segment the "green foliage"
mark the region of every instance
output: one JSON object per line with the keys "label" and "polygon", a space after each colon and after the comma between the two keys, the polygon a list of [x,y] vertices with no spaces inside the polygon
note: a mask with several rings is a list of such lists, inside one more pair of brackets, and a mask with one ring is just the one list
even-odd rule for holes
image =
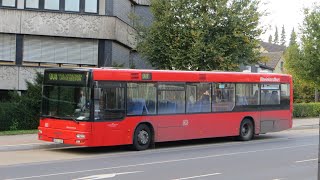
{"label": "green foliage", "polygon": [[318,117],[320,113],[320,103],[300,103],[298,104],[294,104],[293,116],[296,117]]}
{"label": "green foliage", "polygon": [[297,44],[297,36],[294,29],[293,27],[290,38],[289,46],[296,44]]}
{"label": "green foliage", "polygon": [[304,11],[305,16],[302,28],[302,42],[301,46],[302,52],[302,57],[303,63],[298,64],[300,65],[301,73],[299,77],[303,79],[305,81],[315,85],[318,88],[320,88],[320,50],[319,52],[320,46],[320,40],[319,42],[320,36],[320,5],[316,6],[314,6],[313,9],[305,9],[305,13]]}
{"label": "green foliage", "polygon": [[282,27],[281,37],[280,41],[282,46],[285,46],[286,42],[286,38],[284,24]]}
{"label": "green foliage", "polygon": [[272,43],[272,35],[270,35],[268,41],[270,43]]}
{"label": "green foliage", "polygon": [[259,43],[258,38],[262,31],[259,27],[259,18],[263,15],[258,10],[259,0],[244,0],[240,1],[236,0],[185,0],[183,1],[151,0],[151,10],[154,16],[153,24],[148,28],[141,26],[137,23],[134,23],[139,32],[137,50],[155,67],[161,69],[200,70],[234,70],[238,69],[240,64],[252,64],[259,60],[259,52],[255,50]]}
{"label": "green foliage", "polygon": [[314,86],[304,82],[299,79],[295,77],[294,76],[293,81],[294,97],[294,102],[297,103],[305,103],[314,102]]}
{"label": "green foliage", "polygon": [[34,83],[27,81],[27,91],[20,96],[17,92],[11,92],[11,98],[10,102],[4,102],[0,103],[0,130],[2,131],[7,130],[36,129],[38,125],[40,116],[41,97],[43,74],[37,73],[35,78]]}
{"label": "green foliage", "polygon": [[300,49],[296,39],[297,37],[295,32],[293,28],[291,35],[289,46],[286,50],[285,55],[284,53],[285,62],[285,66],[286,72],[292,75],[293,77],[294,100],[296,103],[303,102],[311,102],[315,99],[313,97],[314,89],[314,84],[306,81],[302,78],[300,77],[304,75],[304,69],[300,68],[305,65],[303,64],[305,63],[303,57],[302,51]]}
{"label": "green foliage", "polygon": [[278,29],[276,26],[276,30],[274,35],[274,39],[273,43],[275,44],[279,44],[279,37],[278,33]]}

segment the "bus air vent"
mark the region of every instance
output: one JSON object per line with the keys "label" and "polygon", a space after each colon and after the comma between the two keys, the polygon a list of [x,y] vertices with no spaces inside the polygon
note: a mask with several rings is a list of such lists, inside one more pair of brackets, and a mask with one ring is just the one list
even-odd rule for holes
{"label": "bus air vent", "polygon": [[131,79],[136,80],[140,79],[139,78],[139,73],[131,73]]}
{"label": "bus air vent", "polygon": [[199,74],[199,80],[206,80],[206,74]]}

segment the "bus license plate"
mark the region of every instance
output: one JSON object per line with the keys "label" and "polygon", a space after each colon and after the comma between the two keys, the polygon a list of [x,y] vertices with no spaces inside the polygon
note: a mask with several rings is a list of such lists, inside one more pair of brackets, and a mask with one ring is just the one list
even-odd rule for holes
{"label": "bus license plate", "polygon": [[53,141],[54,143],[63,144],[63,139],[53,139]]}

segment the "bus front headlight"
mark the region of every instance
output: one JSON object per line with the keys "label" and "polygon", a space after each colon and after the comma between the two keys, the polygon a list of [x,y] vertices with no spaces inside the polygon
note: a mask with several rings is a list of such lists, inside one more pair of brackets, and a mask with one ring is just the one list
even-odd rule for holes
{"label": "bus front headlight", "polygon": [[77,133],[76,138],[81,139],[85,139],[85,134],[78,134]]}

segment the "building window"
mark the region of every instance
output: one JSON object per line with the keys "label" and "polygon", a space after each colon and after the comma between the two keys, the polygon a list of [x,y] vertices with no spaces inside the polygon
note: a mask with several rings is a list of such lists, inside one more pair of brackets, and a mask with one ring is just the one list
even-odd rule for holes
{"label": "building window", "polygon": [[69,11],[78,12],[80,11],[80,0],[65,0],[65,11]]}
{"label": "building window", "polygon": [[[98,0],[25,0],[25,8],[28,9],[32,9],[47,10],[71,12],[86,13],[98,13]],[[0,6],[15,7],[16,5],[16,0],[0,0]]]}
{"label": "building window", "polygon": [[85,12],[90,13],[97,13],[98,8],[98,4],[97,0],[85,0]]}
{"label": "building window", "polygon": [[0,61],[14,62],[16,57],[16,36],[12,34],[4,34],[0,33]]}
{"label": "building window", "polygon": [[51,63],[60,64],[67,64],[90,65],[97,65],[98,61],[98,40],[85,39],[67,38],[53,37],[35,36],[31,36],[25,35],[24,37],[23,58],[23,62]]}
{"label": "building window", "polygon": [[44,9],[53,10],[59,10],[60,8],[59,9],[60,4],[59,0],[45,0],[44,3]]}
{"label": "building window", "polygon": [[25,4],[26,2],[25,7],[27,8],[38,9],[39,7],[39,0],[26,0]]}
{"label": "building window", "polygon": [[16,0],[2,0],[1,6],[8,7],[16,7]]}

